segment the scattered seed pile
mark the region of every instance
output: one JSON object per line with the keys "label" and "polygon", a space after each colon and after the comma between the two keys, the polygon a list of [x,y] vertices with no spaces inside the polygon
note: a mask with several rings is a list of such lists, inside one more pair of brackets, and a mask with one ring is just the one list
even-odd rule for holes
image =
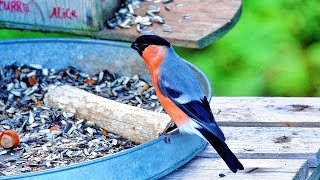
{"label": "scattered seed pile", "polygon": [[[170,25],[166,24],[165,19],[160,15],[160,11],[163,12],[170,11],[174,8],[179,8],[183,6],[183,3],[172,3],[175,1],[173,0],[125,0],[120,9],[113,15],[115,16],[106,22],[106,28],[113,29],[117,27],[124,28],[129,28],[135,25],[138,32],[142,34],[157,34],[161,32],[171,33],[172,31]],[[137,15],[135,12],[138,8],[139,9],[144,2],[152,2],[152,4],[148,6],[144,16]],[[187,14],[182,17],[185,19],[191,19],[193,14]],[[158,6],[159,2],[165,4],[164,9],[166,11],[160,10],[162,9]],[[161,27],[157,29],[152,28],[152,24],[161,24]]]}
{"label": "scattered seed pile", "polygon": [[58,71],[44,68],[40,65],[32,64],[34,65],[16,65],[0,67],[0,130],[11,129],[15,130],[19,133],[21,142],[18,147],[13,150],[0,148],[0,176],[5,176],[18,173],[31,172],[67,165],[112,154],[135,146],[134,142],[130,141],[110,132],[107,132],[92,122],[77,118],[71,113],[63,112],[60,110],[47,107],[43,104],[44,95],[47,91],[49,85],[62,85],[67,84],[72,85],[98,95],[124,103],[147,109],[161,112],[163,109],[157,100],[153,88],[147,83],[142,80],[136,75],[132,77],[118,77],[110,73],[106,70],[92,76],[82,72],[75,67],[70,67],[66,70]]}

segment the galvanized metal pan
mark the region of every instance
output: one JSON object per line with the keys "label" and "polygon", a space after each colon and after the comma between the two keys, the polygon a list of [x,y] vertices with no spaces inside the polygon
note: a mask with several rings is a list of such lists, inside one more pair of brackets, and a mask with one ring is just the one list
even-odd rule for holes
{"label": "galvanized metal pan", "polygon": [[[171,136],[171,143],[166,143],[163,136],[149,142],[127,150],[108,156],[72,165],[36,172],[3,177],[1,179],[26,179],[30,180],[37,179],[76,179],[80,180],[95,179],[154,179],[162,177],[180,167],[193,158],[198,153],[204,149],[207,143],[197,136],[176,133]],[[150,80],[147,70],[140,56],[125,43],[109,41],[74,39],[25,39],[21,40],[0,41],[0,65],[10,65],[14,63],[23,64],[41,64],[45,67],[58,69],[62,69],[71,65],[76,66],[87,72],[92,74],[104,69],[124,75],[132,75],[137,74],[146,80]],[[208,97],[211,98],[211,88],[209,82],[202,72],[193,65],[189,63],[190,67],[196,72],[200,79],[204,90]]]}

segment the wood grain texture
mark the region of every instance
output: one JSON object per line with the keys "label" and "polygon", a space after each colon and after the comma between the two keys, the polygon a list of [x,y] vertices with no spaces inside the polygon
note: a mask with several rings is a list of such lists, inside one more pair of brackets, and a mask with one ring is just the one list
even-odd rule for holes
{"label": "wood grain texture", "polygon": [[219,125],[226,126],[255,127],[320,127],[320,98],[293,98],[275,97],[271,98],[259,97],[213,97],[210,104],[212,111],[216,113],[215,118]]}
{"label": "wood grain texture", "polygon": [[149,111],[144,109],[124,104],[98,96],[72,86],[65,85],[60,87],[52,86],[50,87],[44,99],[45,104],[51,107],[59,108],[66,112],[73,112],[77,118],[89,120],[95,122],[95,123],[108,131],[112,132],[139,143],[144,143],[154,139],[165,132],[172,122],[168,115],[161,113],[148,113]]}
{"label": "wood grain texture", "polygon": [[[114,7],[118,7],[117,0],[108,0],[114,3],[106,3],[106,1],[96,0],[66,1],[62,0],[52,1],[47,1],[44,3],[40,0],[29,1],[27,0],[20,0],[29,4],[30,12],[26,13],[13,13],[14,17],[11,12],[0,11],[0,27],[47,31],[63,32],[73,34],[88,36],[103,39],[107,39],[125,41],[133,41],[142,34],[137,32],[135,25],[128,29],[122,29],[118,28],[114,30],[103,28],[103,25],[106,20],[105,18],[111,16],[106,12],[114,12]],[[175,46],[194,48],[203,48],[224,35],[235,25],[240,17],[241,11],[241,0],[175,0],[173,3],[165,4],[171,8],[171,11],[166,11],[162,3],[155,4],[161,8],[160,14],[165,20],[168,25],[172,27],[172,33],[162,32],[158,34],[171,42]],[[59,5],[64,8],[76,9],[77,13],[77,18],[53,19],[48,18],[52,12],[52,8]],[[144,16],[145,10],[152,2],[144,2],[136,14]],[[187,14],[192,14],[192,19],[186,19],[182,17]],[[156,24],[151,27],[156,30],[162,26],[158,24]],[[176,7],[176,3],[182,3],[183,7]]]}
{"label": "wood grain texture", "polygon": [[36,0],[5,0],[0,3],[0,27],[36,30],[49,31],[69,32],[78,31],[84,32],[94,31],[96,32],[102,29],[107,18],[111,17],[120,4],[120,1],[116,0],[67,0],[69,1],[61,0],[50,1]]}
{"label": "wood grain texture", "polygon": [[[171,7],[171,11],[166,11],[164,8],[165,5],[161,3],[155,4],[161,8],[160,14],[165,20],[168,25],[172,27],[172,33],[160,32],[159,35],[165,38],[172,44],[176,46],[195,48],[203,48],[224,35],[226,33],[234,26],[240,17],[241,11],[241,0],[176,0],[172,3],[166,4],[167,6]],[[121,29],[113,30],[105,29],[96,34],[92,36],[103,39],[109,39],[127,41],[133,41],[140,35],[134,27],[129,28],[131,29]],[[137,15],[143,15],[150,2],[145,2],[142,8],[137,11]],[[182,17],[186,14],[192,14],[192,19],[185,19]],[[183,7],[176,7],[176,3],[182,3]],[[154,29],[160,28],[160,25],[152,25]]]}
{"label": "wood grain texture", "polygon": [[[320,128],[303,128],[295,127],[293,128],[283,127],[222,127],[221,128],[227,138],[226,142],[232,151],[240,158],[247,158],[254,159],[258,158],[275,159],[304,159],[315,158],[317,152],[320,146]],[[206,146],[208,147],[197,156],[204,157],[210,157],[219,158],[215,150],[211,146]]]}
{"label": "wood grain texture", "polygon": [[[232,173],[221,159],[207,158],[196,157],[188,163],[174,172],[168,176],[162,178],[163,180],[170,179],[170,180],[181,179],[185,180],[192,179],[202,180],[213,179],[228,179],[232,180],[237,179],[250,179],[255,180],[276,179],[283,180],[302,179],[306,179],[308,170],[307,164],[305,160],[293,159],[239,159],[244,164],[245,169],[236,173]],[[225,175],[224,177],[219,177],[219,173]]]}
{"label": "wood grain texture", "polygon": [[229,170],[223,161],[212,147],[208,146],[204,151],[200,153],[189,163],[163,178],[165,179],[218,179],[220,173],[227,175],[221,179],[307,179],[309,168],[316,167],[316,154],[320,146],[320,98],[298,98],[276,97],[269,98],[263,97],[213,97],[210,105],[220,126],[226,137],[226,142],[230,148],[236,155],[244,165],[245,170],[234,174]]}

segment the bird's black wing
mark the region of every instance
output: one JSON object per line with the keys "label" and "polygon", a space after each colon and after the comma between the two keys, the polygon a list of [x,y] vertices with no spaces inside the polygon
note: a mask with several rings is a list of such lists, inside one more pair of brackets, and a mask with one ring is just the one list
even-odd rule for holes
{"label": "bird's black wing", "polygon": [[177,106],[203,128],[204,128],[211,132],[216,136],[222,141],[226,141],[223,133],[216,123],[213,115],[210,108],[209,103],[206,97],[202,95],[202,99],[198,97],[200,96],[192,95],[196,93],[190,89],[194,87],[185,87],[185,91],[174,89],[175,85],[165,77],[161,77],[158,81],[158,86],[163,95],[167,97]]}

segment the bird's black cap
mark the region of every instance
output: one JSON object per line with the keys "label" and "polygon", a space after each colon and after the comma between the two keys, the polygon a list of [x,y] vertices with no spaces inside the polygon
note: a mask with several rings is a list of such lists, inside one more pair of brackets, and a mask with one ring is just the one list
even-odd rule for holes
{"label": "bird's black cap", "polygon": [[156,45],[169,46],[171,45],[168,41],[161,37],[156,35],[143,35],[139,37],[131,44],[131,47],[134,49],[141,55],[145,48],[146,48],[150,45]]}

